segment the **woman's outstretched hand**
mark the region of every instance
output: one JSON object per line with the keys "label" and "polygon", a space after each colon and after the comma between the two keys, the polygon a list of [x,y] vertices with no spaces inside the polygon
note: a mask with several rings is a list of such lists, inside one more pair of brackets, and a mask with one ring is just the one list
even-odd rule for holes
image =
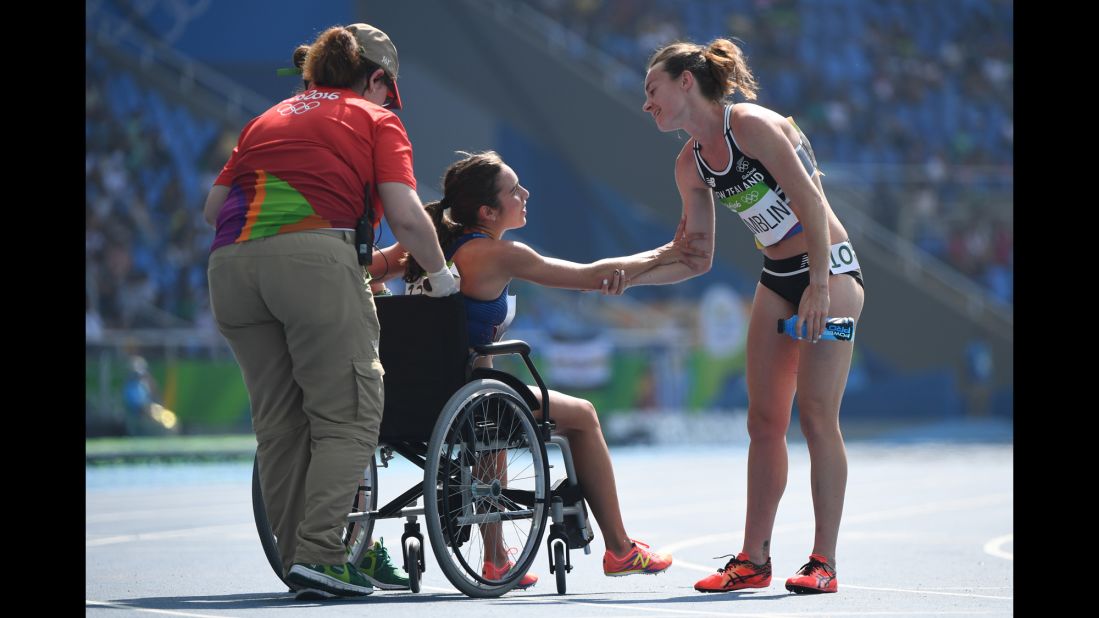
{"label": "woman's outstretched hand", "polygon": [[696,247],[695,242],[705,245],[709,235],[704,232],[686,233],[686,219],[682,218],[677,228],[675,235],[672,241],[656,249],[658,256],[658,266],[680,262],[685,264],[692,270],[702,269],[708,262],[710,257],[709,249]]}
{"label": "woman's outstretched hand", "polygon": [[603,295],[622,295],[628,286],[627,281],[626,273],[624,269],[614,269],[610,275],[602,280],[600,291]]}

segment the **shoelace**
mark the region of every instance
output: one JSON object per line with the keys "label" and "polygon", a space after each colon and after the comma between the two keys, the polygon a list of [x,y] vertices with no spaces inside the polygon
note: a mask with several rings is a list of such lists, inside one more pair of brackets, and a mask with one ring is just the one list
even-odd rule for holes
{"label": "shoelace", "polygon": [[799,575],[808,576],[818,567],[824,570],[826,574],[831,576],[834,575],[834,571],[828,564],[815,559],[811,557],[809,561],[798,570]]}
{"label": "shoelace", "polygon": [[744,562],[737,559],[735,555],[727,554],[712,558],[713,559],[719,559],[727,557],[732,556],[730,560],[726,563],[724,567],[717,569],[718,574],[723,572],[732,566]]}
{"label": "shoelace", "polygon": [[509,561],[512,565],[516,563],[511,559],[519,553],[519,548],[512,547],[506,549],[506,557],[504,565],[498,567],[490,561],[486,561],[486,566],[491,565],[493,568],[503,572],[509,571],[511,567],[508,565]]}
{"label": "shoelace", "polygon": [[650,547],[649,545],[643,542],[631,538],[630,541],[634,546],[624,555],[627,559],[636,547],[637,551],[637,554],[643,557],[647,554],[653,553],[649,551]]}
{"label": "shoelace", "polygon": [[375,552],[376,557],[377,559],[376,564],[383,564],[389,562],[389,558],[387,549],[383,543],[379,543],[379,548]]}
{"label": "shoelace", "polygon": [[[629,558],[631,554],[634,554],[633,565],[636,566],[640,563],[641,568],[647,568],[652,558],[652,552],[648,551],[650,547],[648,544],[631,538],[631,542],[633,546],[630,551],[626,554],[625,558]],[[636,548],[636,554],[633,552]]]}

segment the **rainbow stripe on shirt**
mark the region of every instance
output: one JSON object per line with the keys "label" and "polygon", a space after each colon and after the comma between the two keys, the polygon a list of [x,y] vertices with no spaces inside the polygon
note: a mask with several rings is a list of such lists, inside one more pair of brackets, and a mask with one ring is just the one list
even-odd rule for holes
{"label": "rainbow stripe on shirt", "polygon": [[226,245],[295,231],[334,227],[332,222],[317,215],[313,208],[302,194],[285,181],[263,170],[255,170],[236,179],[218,216],[216,236],[211,247],[211,251]]}

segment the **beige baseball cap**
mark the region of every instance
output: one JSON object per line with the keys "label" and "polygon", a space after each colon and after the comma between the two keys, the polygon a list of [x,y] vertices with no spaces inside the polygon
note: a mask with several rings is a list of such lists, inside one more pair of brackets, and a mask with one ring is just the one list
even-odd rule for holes
{"label": "beige baseball cap", "polygon": [[392,81],[392,102],[389,106],[396,109],[401,109],[402,105],[397,86],[397,80],[399,68],[397,52],[395,47],[390,39],[383,31],[365,23],[356,23],[346,26],[347,30],[354,34],[360,46],[360,52],[369,60],[381,66]]}

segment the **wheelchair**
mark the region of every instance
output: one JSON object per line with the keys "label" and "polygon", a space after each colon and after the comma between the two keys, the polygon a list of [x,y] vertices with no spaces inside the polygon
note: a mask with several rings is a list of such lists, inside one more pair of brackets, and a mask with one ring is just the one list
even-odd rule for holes
{"label": "wheelchair", "polygon": [[[558,594],[566,593],[566,574],[572,570],[569,550],[582,548],[587,555],[593,535],[566,437],[553,435],[547,388],[531,360],[529,344],[515,339],[479,346],[469,352],[464,303],[459,295],[439,299],[417,295],[375,298],[381,329],[379,353],[384,367],[384,413],[376,453],[364,471],[342,534],[349,561],[357,566],[371,546],[374,524],[380,519],[405,518],[401,554],[412,592],[419,592],[426,567],[423,535],[417,518],[423,515],[433,553],[446,578],[467,597],[496,598],[511,590],[532,565],[550,520],[547,544],[550,574],[555,575]],[[425,471],[422,480],[387,503],[378,507],[378,471],[398,454]],[[260,486],[258,460],[253,465],[252,498],[256,526],[266,557],[279,579],[283,577],[276,539],[267,520]],[[519,354],[541,392],[543,407],[521,380],[501,370],[473,366],[477,358]],[[566,474],[551,485],[546,445],[559,448]],[[499,567],[512,560],[513,567],[491,579],[483,573],[486,555]]]}

